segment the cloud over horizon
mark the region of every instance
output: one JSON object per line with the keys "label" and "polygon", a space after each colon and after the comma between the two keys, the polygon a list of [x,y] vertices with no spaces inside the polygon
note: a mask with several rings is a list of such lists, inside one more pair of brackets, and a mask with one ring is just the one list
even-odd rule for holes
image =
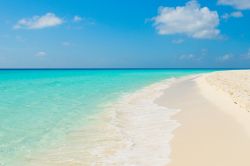
{"label": "cloud over horizon", "polygon": [[14,27],[14,29],[41,29],[45,28],[52,27],[60,25],[64,22],[63,19],[62,19],[58,17],[53,13],[46,13],[45,15],[39,16],[34,16],[31,18],[24,18],[19,20]]}
{"label": "cloud over horizon", "polygon": [[200,39],[208,39],[217,38],[220,34],[220,30],[216,28],[218,27],[220,21],[219,18],[217,11],[212,11],[207,7],[200,7],[200,4],[195,0],[193,0],[186,3],[185,6],[169,7],[160,7],[159,10],[158,17],[157,15],[154,19],[153,17],[154,23],[154,25],[157,31],[160,35],[183,34],[189,37]]}
{"label": "cloud over horizon", "polygon": [[227,61],[233,58],[235,56],[231,54],[226,54],[217,58],[218,61],[223,62]]}

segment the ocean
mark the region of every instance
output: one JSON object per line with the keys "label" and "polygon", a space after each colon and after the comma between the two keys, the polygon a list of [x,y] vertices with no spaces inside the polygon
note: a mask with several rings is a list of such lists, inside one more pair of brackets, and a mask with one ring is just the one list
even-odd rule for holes
{"label": "ocean", "polygon": [[[156,70],[125,70],[119,70],[0,70],[0,166],[41,165],[124,165],[149,165],[154,163],[154,165],[163,165],[167,158],[162,154],[168,154],[170,150],[167,142],[160,147],[157,142],[170,140],[172,136],[172,131],[179,125],[174,121],[169,117],[176,111],[166,109],[155,105],[152,99],[159,97],[160,93],[167,84],[166,80],[193,74],[209,72],[213,70],[173,70],[162,69]],[[153,161],[144,161],[147,154],[151,157]],[[148,142],[154,142],[151,147],[147,149]],[[156,156],[150,153],[155,147]],[[155,123],[156,118],[165,124],[159,123]],[[165,134],[157,135],[165,132]],[[151,139],[150,135],[154,135]],[[150,128],[154,126],[152,130]]]}

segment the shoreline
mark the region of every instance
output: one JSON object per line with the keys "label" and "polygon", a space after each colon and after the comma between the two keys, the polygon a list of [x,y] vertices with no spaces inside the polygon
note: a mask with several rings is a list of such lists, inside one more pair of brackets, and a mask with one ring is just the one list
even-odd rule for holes
{"label": "shoreline", "polygon": [[248,132],[250,129],[250,114],[246,111],[244,111],[227,96],[225,92],[221,92],[208,84],[203,80],[209,75],[215,75],[218,73],[222,73],[233,72],[231,71],[225,71],[221,72],[216,72],[192,77],[177,81],[168,88],[161,97],[157,99],[156,103],[171,109],[180,109],[181,111],[172,118],[178,121],[182,125],[174,131],[174,137],[171,142],[171,152],[170,157],[171,161],[167,166],[181,166],[185,165],[192,166],[233,166],[237,165],[244,166],[249,166],[250,164],[249,156],[250,152],[250,138]]}
{"label": "shoreline", "polygon": [[116,166],[125,165],[146,166],[150,166],[154,165],[159,166],[165,166],[169,161],[169,157],[171,152],[170,143],[173,137],[173,132],[179,125],[176,120],[172,119],[173,116],[178,113],[179,110],[166,108],[158,105],[155,102],[171,84],[177,80],[176,78],[169,78],[149,85],[130,93],[124,94],[113,103],[107,103],[107,105],[103,105],[103,112],[93,117],[97,123],[93,125],[71,132],[67,138],[68,141],[63,144],[44,151],[33,156],[28,157],[23,161],[24,165],[66,165],[96,165],[105,166],[109,165]]}
{"label": "shoreline", "polygon": [[[31,156],[27,156],[22,162],[26,165],[98,165],[106,166],[107,165],[164,166],[233,166],[237,165],[244,166],[249,166],[250,162],[247,155],[250,154],[250,138],[248,134],[250,123],[249,113],[238,108],[239,104],[235,104],[230,98],[226,98],[224,93],[207,84],[205,77],[221,72],[214,72],[212,73],[194,74],[186,76],[169,78],[149,85],[130,93],[124,94],[114,102],[102,106],[103,112],[89,119],[93,124],[73,131],[67,136],[66,141],[59,145]],[[228,72],[227,70],[220,73]]]}

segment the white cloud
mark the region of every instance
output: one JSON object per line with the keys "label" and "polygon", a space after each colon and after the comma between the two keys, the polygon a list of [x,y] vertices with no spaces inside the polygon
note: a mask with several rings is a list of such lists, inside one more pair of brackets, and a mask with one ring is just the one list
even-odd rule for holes
{"label": "white cloud", "polygon": [[244,59],[250,60],[250,49],[248,49],[247,53],[245,53],[244,55],[240,56]]}
{"label": "white cloud", "polygon": [[193,54],[184,54],[180,56],[179,59],[182,60],[187,60],[194,59],[196,56]]}
{"label": "white cloud", "polygon": [[194,54],[183,54],[179,56],[178,59],[184,61],[197,61],[195,62],[201,61],[203,57],[202,56],[198,56]]}
{"label": "white cloud", "polygon": [[188,36],[193,38],[204,39],[215,38],[219,36],[220,32],[217,28],[219,24],[219,17],[217,12],[215,11],[210,11],[210,9],[206,7],[202,7],[202,9],[196,0],[193,0],[188,2],[185,6],[179,6],[175,8],[173,7],[160,7],[159,10],[159,15],[154,18],[153,17],[155,28],[157,29],[158,33],[162,35],[179,34],[184,34]]}
{"label": "white cloud", "polygon": [[238,18],[243,17],[243,13],[239,11],[234,11],[236,12],[228,13],[230,14],[227,13],[222,16],[223,19],[228,19],[232,17],[234,18]]}
{"label": "white cloud", "polygon": [[237,17],[235,18],[239,17],[243,17],[243,13],[239,11],[235,11],[237,12],[232,12],[231,15],[233,17]]}
{"label": "white cloud", "polygon": [[63,19],[62,19],[58,17],[53,13],[46,13],[45,15],[41,16],[34,16],[31,18],[24,18],[18,21],[16,25],[13,27],[16,29],[24,28],[25,29],[40,29],[44,28],[51,27],[59,25],[63,23]]}
{"label": "white cloud", "polygon": [[182,39],[175,39],[171,41],[173,42],[171,43],[176,44],[181,44],[185,41]]}
{"label": "white cloud", "polygon": [[79,22],[83,20],[83,18],[79,16],[78,17],[77,15],[73,17],[73,22]]}
{"label": "white cloud", "polygon": [[220,57],[218,57],[218,60],[223,62],[226,61],[227,61],[233,58],[234,56],[231,54],[226,54]]}
{"label": "white cloud", "polygon": [[250,0],[218,0],[218,4],[222,5],[226,5],[233,6],[235,8],[243,10],[246,9],[250,9]]}
{"label": "white cloud", "polygon": [[66,41],[64,42],[62,42],[62,46],[67,47],[71,45],[71,43]]}
{"label": "white cloud", "polygon": [[246,58],[249,59],[250,59],[250,49],[249,49],[246,55]]}
{"label": "white cloud", "polygon": [[39,57],[43,57],[47,55],[47,53],[43,51],[40,51],[36,53],[35,56]]}

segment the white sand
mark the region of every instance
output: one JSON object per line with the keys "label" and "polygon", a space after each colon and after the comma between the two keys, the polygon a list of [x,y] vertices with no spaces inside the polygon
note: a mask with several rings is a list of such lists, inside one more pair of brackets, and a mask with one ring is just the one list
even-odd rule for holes
{"label": "white sand", "polygon": [[235,71],[217,72],[210,74],[203,75],[203,76],[196,80],[198,86],[203,96],[214,104],[227,114],[231,116],[241,124],[250,137],[250,79],[250,70],[241,70],[239,71]]}
{"label": "white sand", "polygon": [[250,127],[250,113],[248,113],[250,76],[249,71],[228,71],[224,72],[217,72],[203,75],[199,77],[188,78],[185,80],[177,82],[172,86],[166,90],[164,95],[157,102],[169,108],[179,108],[183,110],[174,117],[181,125],[175,132],[175,136],[171,144],[172,153],[170,157],[172,161],[170,162],[169,166],[250,166],[250,160],[249,156],[250,152],[250,139],[249,135]]}
{"label": "white sand", "polygon": [[238,71],[218,72],[212,74],[208,74],[204,76],[200,79],[198,81],[201,87],[199,88],[203,89],[207,89],[208,85],[210,90],[213,89],[214,94],[215,93],[220,93],[220,95],[230,97],[233,102],[233,103],[238,105],[243,109],[249,112],[250,112],[250,70],[242,70]]}

